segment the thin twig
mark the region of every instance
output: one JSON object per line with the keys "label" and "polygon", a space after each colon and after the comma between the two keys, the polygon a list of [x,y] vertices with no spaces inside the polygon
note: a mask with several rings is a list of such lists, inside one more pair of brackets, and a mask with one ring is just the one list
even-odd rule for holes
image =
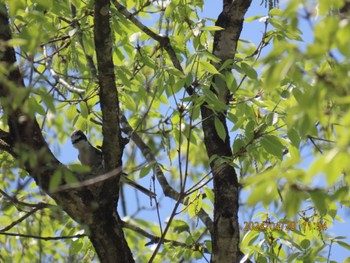
{"label": "thin twig", "polygon": [[[121,118],[122,131],[130,136],[130,137],[141,151],[143,155],[149,164],[153,166],[153,171],[157,178],[162,188],[165,195],[175,200],[179,200],[180,194],[173,188],[169,184],[160,166],[155,157],[152,153],[150,149],[139,136],[135,131],[134,133],[132,128],[128,122],[124,114]],[[211,219],[207,213],[201,208],[197,215],[205,225],[212,234],[213,228],[213,223]],[[183,202],[182,198],[180,202]]]}
{"label": "thin twig", "polygon": [[90,186],[107,180],[113,177],[117,176],[122,173],[122,169],[123,168],[119,167],[117,168],[116,168],[111,171],[104,174],[98,175],[96,177],[82,181],[74,183],[67,184],[60,186],[52,191],[51,190],[51,194],[64,191],[70,190],[83,187]]}
{"label": "thin twig", "polygon": [[163,233],[162,234],[158,243],[157,244],[156,248],[155,248],[151,257],[148,262],[148,263],[152,263],[154,260],[162,243],[163,243],[166,235],[169,229],[170,229],[171,223],[175,217],[178,208],[181,203],[181,201],[182,197],[180,195],[179,198],[176,203],[169,218],[168,222],[165,228]]}
{"label": "thin twig", "polygon": [[0,230],[0,232],[4,232],[9,230],[20,223],[33,214],[39,210],[48,207],[44,205],[39,205],[18,219],[14,221],[9,225]]}
{"label": "thin twig", "polygon": [[[125,6],[121,5],[118,1],[114,0],[112,0],[113,5],[117,8],[119,12],[125,16],[125,18],[129,20],[141,30],[146,34],[156,41],[165,49],[169,56],[175,68],[179,70],[180,72],[184,72],[179,59],[177,58],[175,50],[173,48],[170,43],[170,39],[167,37],[162,36],[154,32],[149,28],[142,23],[131,13],[127,10]],[[193,87],[189,86],[185,86],[185,88],[188,94],[191,95],[194,93]]]}
{"label": "thin twig", "polygon": [[43,240],[47,241],[52,240],[60,240],[65,239],[82,238],[88,236],[84,234],[80,234],[69,236],[63,236],[51,237],[47,237],[31,235],[16,233],[12,233],[0,232],[0,235],[12,236],[17,237],[30,238]]}

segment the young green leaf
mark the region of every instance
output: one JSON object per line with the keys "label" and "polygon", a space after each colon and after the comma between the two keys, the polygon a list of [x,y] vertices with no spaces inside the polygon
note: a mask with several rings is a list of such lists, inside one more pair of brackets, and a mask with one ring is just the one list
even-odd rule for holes
{"label": "young green leaf", "polygon": [[226,137],[226,133],[225,128],[223,124],[219,119],[220,118],[214,117],[214,122],[215,128],[220,138],[224,141],[225,141]]}
{"label": "young green leaf", "polygon": [[263,148],[269,153],[277,157],[278,157],[281,161],[283,156],[283,152],[284,146],[283,145],[278,138],[278,137],[271,135],[265,135],[260,141]]}

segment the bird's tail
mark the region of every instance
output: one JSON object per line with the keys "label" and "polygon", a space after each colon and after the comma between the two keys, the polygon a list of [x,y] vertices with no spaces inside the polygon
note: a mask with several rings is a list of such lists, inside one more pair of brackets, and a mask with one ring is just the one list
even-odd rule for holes
{"label": "bird's tail", "polygon": [[121,178],[121,182],[125,183],[131,186],[147,195],[152,198],[156,197],[156,194],[153,192],[140,185],[128,178],[126,174],[122,174]]}

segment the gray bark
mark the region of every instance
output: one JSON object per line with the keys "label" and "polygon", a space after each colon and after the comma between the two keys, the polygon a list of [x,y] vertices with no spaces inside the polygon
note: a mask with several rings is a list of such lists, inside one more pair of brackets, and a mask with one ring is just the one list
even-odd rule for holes
{"label": "gray bark", "polygon": [[[0,130],[0,148],[10,153],[22,163],[23,167],[36,182],[38,186],[56,201],[70,217],[82,225],[86,225],[89,231],[88,235],[93,244],[101,262],[114,263],[121,263],[134,262],[130,249],[127,244],[122,229],[122,223],[116,212],[116,207],[118,199],[118,176],[113,176],[106,180],[92,185],[51,193],[49,187],[52,176],[59,170],[63,173],[71,172],[55,158],[44,139],[40,128],[36,119],[25,112],[20,108],[14,108],[6,102],[12,101],[16,89],[25,89],[23,78],[16,64],[16,58],[14,49],[7,46],[0,51],[0,62],[6,64],[9,71],[6,79],[0,80],[0,100],[6,113],[9,131]],[[109,1],[96,1],[95,22],[98,31],[103,27],[97,38],[99,70],[105,70],[99,77],[101,92],[101,104],[105,122],[111,123],[103,126],[104,141],[103,150],[107,169],[121,168],[121,158],[124,146],[120,135],[118,116],[118,99],[114,81],[112,56],[107,52],[111,52],[111,40],[105,34],[110,34],[109,24]],[[0,40],[4,43],[12,38],[5,4],[0,4]],[[35,161],[28,161],[28,156],[34,154]],[[62,179],[61,186],[66,183]],[[106,141],[113,142],[107,144]]]}
{"label": "gray bark", "polygon": [[[212,247],[213,251],[211,261],[213,263],[238,262],[242,255],[239,248],[240,241],[238,215],[239,207],[239,186],[235,170],[229,163],[222,163],[217,166],[213,160],[210,164],[213,172],[213,177],[215,201],[214,206],[214,229],[212,237]],[[217,20],[216,25],[225,29],[221,31],[216,31],[214,38],[213,54],[221,59],[221,63],[215,65],[217,68],[228,59],[234,59],[238,41],[243,26],[244,16],[251,3],[251,0],[223,0],[223,10]],[[204,140],[209,158],[213,156],[224,157],[232,157],[231,145],[226,120],[225,112],[214,112],[204,104],[200,107],[203,121]],[[214,118],[215,116],[219,119],[226,131],[226,137],[224,142],[219,136],[215,128]],[[228,89],[221,80],[221,84],[216,91],[219,99],[226,102],[228,98]]]}

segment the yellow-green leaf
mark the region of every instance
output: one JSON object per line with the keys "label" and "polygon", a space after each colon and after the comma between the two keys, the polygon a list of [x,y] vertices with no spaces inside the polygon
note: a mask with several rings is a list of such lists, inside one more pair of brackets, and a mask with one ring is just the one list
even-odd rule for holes
{"label": "yellow-green leaf", "polygon": [[222,122],[216,117],[215,116],[214,121],[215,128],[221,140],[222,139],[224,142],[226,138],[226,133],[225,128]]}
{"label": "yellow-green leaf", "polygon": [[277,137],[272,135],[265,135],[261,140],[261,144],[266,151],[271,154],[277,157],[278,157],[281,161],[283,156],[283,152],[284,146],[283,145]]}
{"label": "yellow-green leaf", "polygon": [[212,74],[220,74],[219,72],[213,65],[206,61],[200,61],[200,65],[204,68],[203,69]]}
{"label": "yellow-green leaf", "polygon": [[224,28],[217,26],[204,26],[206,27],[202,27],[201,30],[204,31],[219,31],[224,30]]}

